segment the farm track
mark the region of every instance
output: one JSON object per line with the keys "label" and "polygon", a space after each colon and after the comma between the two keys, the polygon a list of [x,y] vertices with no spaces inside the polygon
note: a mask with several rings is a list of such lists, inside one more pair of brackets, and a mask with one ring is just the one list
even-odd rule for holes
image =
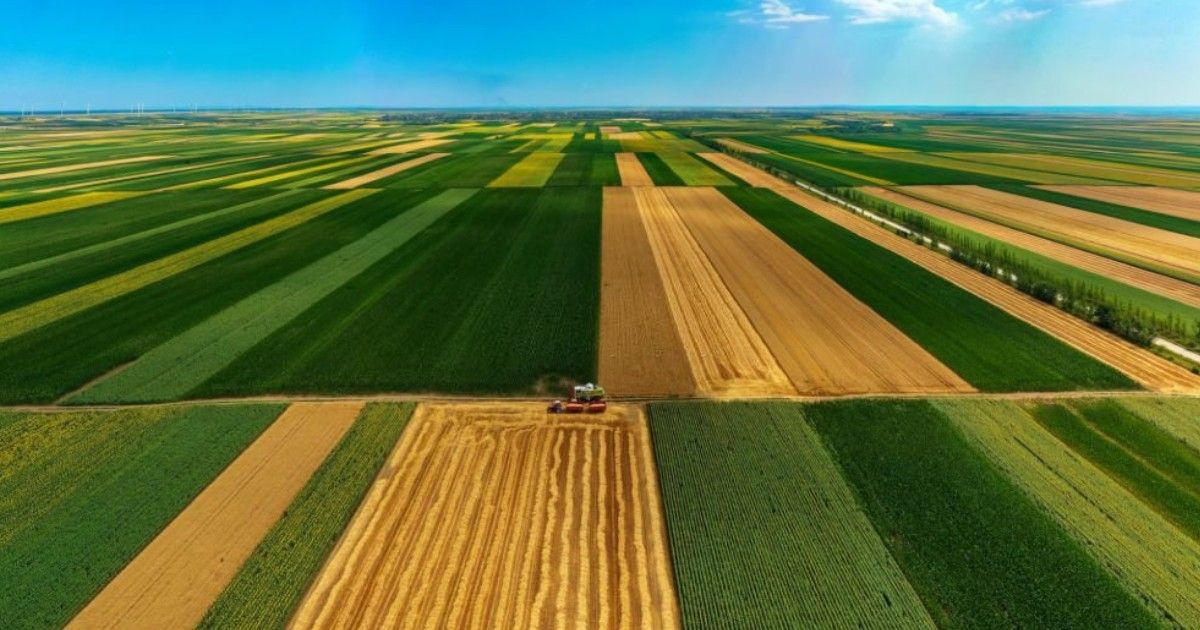
{"label": "farm track", "polygon": [[601,285],[598,377],[610,392],[618,396],[689,395],[697,390],[684,348],[672,317],[667,295],[655,263],[632,188],[604,188],[601,270]]}
{"label": "farm track", "polygon": [[662,277],[669,305],[700,393],[724,397],[795,395],[796,390],[700,245],[692,235],[662,188],[637,186],[633,191],[657,267]]}
{"label": "farm track", "polygon": [[870,309],[714,188],[667,188],[664,193],[796,388],[801,394],[833,394],[879,392],[937,393],[973,391],[972,387],[880,315]]}
{"label": "farm track", "polygon": [[345,190],[358,188],[365,185],[450,155],[449,153],[430,153],[357,176],[325,186],[324,189],[335,190]]}
{"label": "farm track", "polygon": [[636,154],[628,152],[615,153],[615,157],[620,177],[622,186],[653,186],[654,184],[652,179],[641,163]]}
{"label": "farm track", "polygon": [[941,254],[919,245],[790,185],[783,184],[775,190],[783,196],[854,233],[896,253],[1076,348],[1112,366],[1147,388],[1162,392],[1182,391],[1191,392],[1200,391],[1200,377],[1179,366],[1025,294],[1001,282],[962,265]]}
{"label": "farm track", "polygon": [[358,402],[294,403],[181,513],[67,625],[73,629],[125,627],[194,627],[322,462],[353,423],[364,403]]}
{"label": "farm track", "polygon": [[1046,185],[1039,188],[1100,201],[1156,212],[1194,221],[1200,221],[1200,191],[1144,186],[1094,186]]}
{"label": "farm track", "polygon": [[296,628],[395,627],[626,627],[673,628],[679,624],[648,430],[639,410],[615,405],[602,417],[548,417],[540,406],[513,404],[422,405],[291,622]]}
{"label": "farm track", "polygon": [[1073,245],[1087,247],[1097,252],[1139,262],[1148,267],[1200,279],[1200,240],[1180,234],[1102,215],[977,186],[907,186],[900,190],[931,202],[962,209],[980,216]]}
{"label": "farm track", "polygon": [[864,191],[874,196],[928,215],[938,219],[1076,267],[1180,302],[1200,309],[1200,286],[1086,251],[972,215],[954,210],[891,190],[875,187],[866,187]]}

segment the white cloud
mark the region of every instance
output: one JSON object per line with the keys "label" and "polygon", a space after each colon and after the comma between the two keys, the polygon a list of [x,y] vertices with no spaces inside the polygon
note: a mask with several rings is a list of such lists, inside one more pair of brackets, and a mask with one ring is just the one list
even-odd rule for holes
{"label": "white cloud", "polygon": [[1083,6],[1090,6],[1094,7],[1107,6],[1123,3],[1126,0],[1079,0],[1078,3]]}
{"label": "white cloud", "polygon": [[835,0],[853,11],[850,20],[853,24],[874,24],[898,21],[911,21],[933,26],[954,27],[959,24],[958,15],[939,6],[936,0]]}
{"label": "white cloud", "polygon": [[740,23],[761,25],[770,28],[786,28],[796,24],[820,21],[828,19],[827,15],[807,13],[796,9],[783,0],[762,0],[759,5],[758,11],[745,10],[733,11],[728,14]]}
{"label": "white cloud", "polygon": [[1013,8],[1002,11],[996,15],[996,19],[1001,22],[1007,23],[1036,21],[1050,13],[1050,9],[1035,10],[1031,10],[1023,8]]}

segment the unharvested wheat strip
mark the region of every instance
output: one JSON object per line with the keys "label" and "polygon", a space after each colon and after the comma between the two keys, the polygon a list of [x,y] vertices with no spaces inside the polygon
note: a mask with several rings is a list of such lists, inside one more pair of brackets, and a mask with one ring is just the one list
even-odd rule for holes
{"label": "unharvested wheat strip", "polygon": [[190,181],[156,189],[160,192],[192,189],[212,186],[232,180],[247,178],[280,171],[305,165],[322,162],[331,158],[325,157],[319,157],[280,164],[276,164],[242,172],[236,172],[196,181]]}
{"label": "unharvested wheat strip", "polygon": [[668,298],[668,302],[699,391],[706,394],[735,396],[795,394],[795,389],[769,349],[683,222],[662,189],[650,187],[633,188],[638,206]]}
{"label": "unharvested wheat strip", "polygon": [[98,168],[165,159],[172,157],[165,155],[151,155],[78,164],[80,163],[14,172],[0,174],[0,181],[4,181],[44,175],[51,175]]}
{"label": "unharvested wheat strip", "polygon": [[1179,366],[1025,294],[999,281],[958,263],[943,255],[908,240],[875,224],[794,187],[781,186],[777,192],[792,201],[858,235],[902,256],[1007,312],[1041,329],[1071,346],[1116,368],[1147,388],[1160,391],[1200,391],[1200,377]]}
{"label": "unharvested wheat strip", "polygon": [[263,155],[241,157],[209,162],[204,162],[176,167],[136,173],[129,175],[75,183],[39,190],[36,192],[56,192],[92,186],[97,186],[182,172],[207,169],[230,164],[264,158],[269,156]]}
{"label": "unharvested wheat strip", "polygon": [[802,394],[835,394],[879,392],[925,393],[975,391],[972,387],[897,328],[860,301],[714,188],[681,187],[662,189],[781,366]]}
{"label": "unharvested wheat strip", "polygon": [[908,186],[901,190],[932,202],[960,209],[1000,222],[1074,245],[1090,248],[1104,254],[1133,260],[1156,269],[1200,279],[1200,239],[1099,214],[976,186]]}
{"label": "unharvested wheat strip", "polygon": [[1039,188],[1155,212],[1200,222],[1200,191],[1144,186],[1124,186],[1044,185]]}
{"label": "unharvested wheat strip", "polygon": [[621,180],[623,186],[654,186],[653,181],[649,174],[645,169],[635,153],[622,152],[615,154],[615,158]]}
{"label": "unharvested wheat strip", "polygon": [[231,252],[258,242],[376,192],[372,190],[357,190],[348,192],[307,205],[283,216],[277,217],[143,265],[0,315],[0,341],[4,341],[191,269]]}
{"label": "unharvested wheat strip", "polygon": [[726,154],[713,152],[708,152],[696,154],[740,179],[752,186],[771,188],[781,185],[782,181],[757,168]]}
{"label": "unharvested wheat strip", "polygon": [[532,152],[513,165],[505,172],[489,183],[487,187],[543,187],[564,157],[563,153]]}
{"label": "unharvested wheat strip", "polygon": [[1091,554],[1168,625],[1190,628],[1200,627],[1200,546],[1102,471],[1064,445],[1015,404],[997,401],[971,401],[952,404],[938,403],[968,440],[1079,541]]}
{"label": "unharvested wheat strip", "polygon": [[694,392],[696,387],[679,333],[672,318],[667,296],[655,263],[632,188],[605,188],[603,193],[600,321],[598,378],[612,393],[620,395],[686,395]]}
{"label": "unharvested wheat strip", "polygon": [[243,189],[261,186],[275,182],[296,177],[315,172],[333,169],[343,166],[360,163],[370,159],[370,157],[366,156],[328,162],[305,168],[290,170],[236,183],[225,187],[229,189]]}
{"label": "unharvested wheat strip", "polygon": [[337,190],[353,189],[370,183],[408,170],[450,155],[449,153],[431,153],[393,165],[336,183],[325,186],[326,189]]}
{"label": "unharvested wheat strip", "polygon": [[645,422],[641,422],[631,431],[637,438],[631,436],[631,447],[636,453],[637,465],[642,469],[641,476],[643,483],[639,486],[646,506],[646,536],[650,561],[644,570],[651,573],[651,583],[654,588],[652,606],[656,609],[664,611],[664,623],[669,626],[679,626],[680,613],[673,589],[673,578],[662,499],[659,493],[660,484],[657,474],[648,428]]}
{"label": "unharvested wheat strip", "polygon": [[1099,255],[968,214],[949,209],[939,205],[882,188],[869,187],[862,190],[872,195],[958,226],[1014,245],[1076,267],[1180,302],[1200,309],[1200,286]]}
{"label": "unharvested wheat strip", "polygon": [[731,138],[718,138],[717,142],[734,150],[751,154],[761,154],[770,153],[766,149]]}
{"label": "unharvested wheat strip", "polygon": [[0,270],[0,280],[4,280],[68,261],[110,250],[114,250],[129,244],[196,224],[238,212],[283,198],[300,194],[294,190],[279,193],[240,204],[217,210],[121,237],[65,252],[55,256],[29,262],[18,266]]}
{"label": "unharvested wheat strip", "polygon": [[371,151],[368,155],[380,155],[404,153],[409,153],[428,149],[454,141],[451,138],[435,137],[425,139],[397,144]]}
{"label": "unharvested wheat strip", "polygon": [[142,192],[87,192],[68,197],[41,201],[0,209],[0,224],[10,223],[77,210],[146,194]]}
{"label": "unharvested wheat strip", "polygon": [[145,548],[68,626],[73,629],[131,627],[160,628],[194,627],[294,498],[353,423],[362,407],[362,402],[294,403]]}
{"label": "unharvested wheat strip", "polygon": [[[425,627],[531,627],[552,624],[591,627],[677,627],[673,589],[659,571],[639,566],[630,552],[595,534],[600,515],[591,518],[589,505],[612,505],[613,493],[632,490],[611,484],[591,484],[589,465],[608,465],[594,458],[611,456],[603,441],[614,436],[640,445],[631,455],[639,460],[649,453],[643,418],[637,410],[614,404],[604,416],[571,417],[549,416],[538,404],[433,404],[421,405],[381,475],[381,481],[364,502],[292,620],[293,627]],[[642,600],[637,611],[623,608],[603,614],[577,602],[596,602],[602,609],[613,605],[593,579],[585,579],[581,563],[597,566],[593,550],[606,559],[605,566],[625,566],[632,572],[645,572],[652,592],[664,593],[664,602]],[[642,523],[659,522],[657,502],[636,492],[627,509],[637,511]],[[665,540],[646,541],[646,549],[663,547]],[[649,470],[649,461],[636,461],[639,470]],[[635,584],[639,578],[626,576],[621,584]]]}
{"label": "unharvested wheat strip", "polygon": [[204,382],[268,335],[288,324],[310,307],[403,245],[474,194],[474,189],[451,189],[397,216],[355,241],[247,297],[143,355],[137,362],[79,394],[78,401],[136,401],[165,400],[180,397]]}

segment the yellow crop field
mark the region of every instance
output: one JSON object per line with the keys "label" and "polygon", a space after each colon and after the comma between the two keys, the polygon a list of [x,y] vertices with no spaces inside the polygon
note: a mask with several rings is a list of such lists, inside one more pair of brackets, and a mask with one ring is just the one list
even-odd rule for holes
{"label": "yellow crop field", "polygon": [[236,183],[226,187],[230,189],[243,189],[261,186],[279,181],[298,177],[306,174],[333,169],[366,161],[370,157],[357,157],[341,160],[337,160],[295,170],[290,170]]}
{"label": "yellow crop field", "polygon": [[911,150],[903,149],[848,140],[829,136],[807,134],[803,135],[788,136],[789,138],[821,146],[842,150],[864,153],[880,153],[911,152]]}
{"label": "yellow crop field", "polygon": [[0,224],[9,223],[85,208],[109,202],[138,196],[146,193],[134,192],[89,192],[67,197],[36,202],[0,209]]}
{"label": "yellow crop field", "polygon": [[535,152],[529,154],[511,167],[505,172],[488,184],[488,187],[541,187],[546,183],[564,157],[563,153]]}

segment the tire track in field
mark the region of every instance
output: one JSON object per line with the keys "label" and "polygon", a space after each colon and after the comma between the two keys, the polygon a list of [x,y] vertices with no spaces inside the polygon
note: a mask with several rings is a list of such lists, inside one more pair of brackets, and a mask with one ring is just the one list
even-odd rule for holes
{"label": "tire track in field", "polygon": [[422,404],[356,516],[292,620],[292,627],[578,627],[582,628],[677,627],[679,622],[647,429],[639,409],[614,405],[602,416],[550,416],[537,404]]}

